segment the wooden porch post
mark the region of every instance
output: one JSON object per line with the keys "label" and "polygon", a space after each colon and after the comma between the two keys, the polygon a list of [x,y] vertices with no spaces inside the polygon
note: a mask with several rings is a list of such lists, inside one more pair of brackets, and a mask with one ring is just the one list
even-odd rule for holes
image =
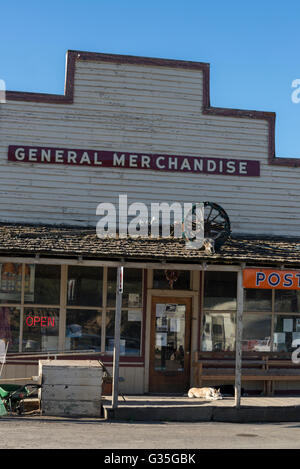
{"label": "wooden porch post", "polygon": [[236,330],[236,352],[235,375],[235,407],[238,408],[240,407],[241,395],[241,382],[242,360],[242,330],[243,322],[242,324],[243,314],[243,268],[237,273],[237,307]]}
{"label": "wooden porch post", "polygon": [[116,302],[115,321],[114,345],[113,366],[113,378],[112,401],[112,408],[115,409],[118,407],[119,383],[119,369],[120,347],[120,338],[121,316],[122,303],[123,283],[123,267],[118,267],[117,272]]}

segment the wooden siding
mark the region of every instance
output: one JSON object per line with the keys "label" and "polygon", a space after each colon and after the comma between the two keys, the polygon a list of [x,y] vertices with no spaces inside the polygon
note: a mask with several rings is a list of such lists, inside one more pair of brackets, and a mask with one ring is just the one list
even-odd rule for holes
{"label": "wooden siding", "polygon": [[[97,220],[96,207],[101,202],[117,202],[118,193],[128,193],[128,203],[139,201],[149,203],[153,201],[180,202],[213,201],[220,204],[229,215],[234,233],[298,236],[300,231],[300,189],[299,184],[300,168],[268,165],[268,124],[267,120],[225,116],[203,115],[201,111],[203,104],[203,72],[198,70],[102,62],[76,61],[73,104],[54,104],[35,102],[9,101],[0,107],[0,222],[65,224],[83,226],[94,226]],[[163,172],[144,170],[65,166],[7,162],[8,145],[28,145],[151,153],[259,160],[261,165],[261,177],[247,177]]]}
{"label": "wooden siding", "polygon": [[[119,372],[119,376],[125,379],[119,383],[119,391],[125,394],[142,394],[145,392],[144,383],[144,375],[145,371],[144,367],[138,366],[132,366],[128,367],[124,366],[121,366]],[[111,375],[112,373],[112,368],[107,367]]]}

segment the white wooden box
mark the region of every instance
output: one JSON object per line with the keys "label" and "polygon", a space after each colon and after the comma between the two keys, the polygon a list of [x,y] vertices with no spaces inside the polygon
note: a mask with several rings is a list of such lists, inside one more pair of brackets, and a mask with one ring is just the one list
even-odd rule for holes
{"label": "white wooden box", "polygon": [[94,360],[39,360],[39,374],[42,384],[39,394],[41,402],[41,410],[43,415],[66,416],[100,417],[101,411],[101,400],[103,371],[102,367],[98,361]]}

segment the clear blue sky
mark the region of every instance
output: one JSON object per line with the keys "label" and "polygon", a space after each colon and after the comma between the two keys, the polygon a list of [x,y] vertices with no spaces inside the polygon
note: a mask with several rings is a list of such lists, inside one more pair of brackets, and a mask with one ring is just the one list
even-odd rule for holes
{"label": "clear blue sky", "polygon": [[282,157],[300,157],[300,105],[291,102],[292,81],[300,77],[300,1],[252,0],[244,1],[158,0],[11,0],[0,3],[0,78],[6,81],[7,89],[55,93],[63,93],[65,65],[65,52],[69,49],[180,59],[209,62],[211,66],[211,104],[217,106],[272,111],[277,112],[276,141],[276,154]]}

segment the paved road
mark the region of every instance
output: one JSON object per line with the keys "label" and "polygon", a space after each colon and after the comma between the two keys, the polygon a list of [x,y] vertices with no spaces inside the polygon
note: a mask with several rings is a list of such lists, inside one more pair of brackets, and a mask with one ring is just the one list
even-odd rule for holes
{"label": "paved road", "polygon": [[0,448],[82,448],[129,449],[143,448],[156,449],[174,449],[235,448],[300,448],[300,423],[252,424],[241,424],[210,422],[196,423],[171,423],[167,422],[157,423],[111,423],[89,419],[81,419],[75,420],[44,417],[14,417],[0,419]]}

